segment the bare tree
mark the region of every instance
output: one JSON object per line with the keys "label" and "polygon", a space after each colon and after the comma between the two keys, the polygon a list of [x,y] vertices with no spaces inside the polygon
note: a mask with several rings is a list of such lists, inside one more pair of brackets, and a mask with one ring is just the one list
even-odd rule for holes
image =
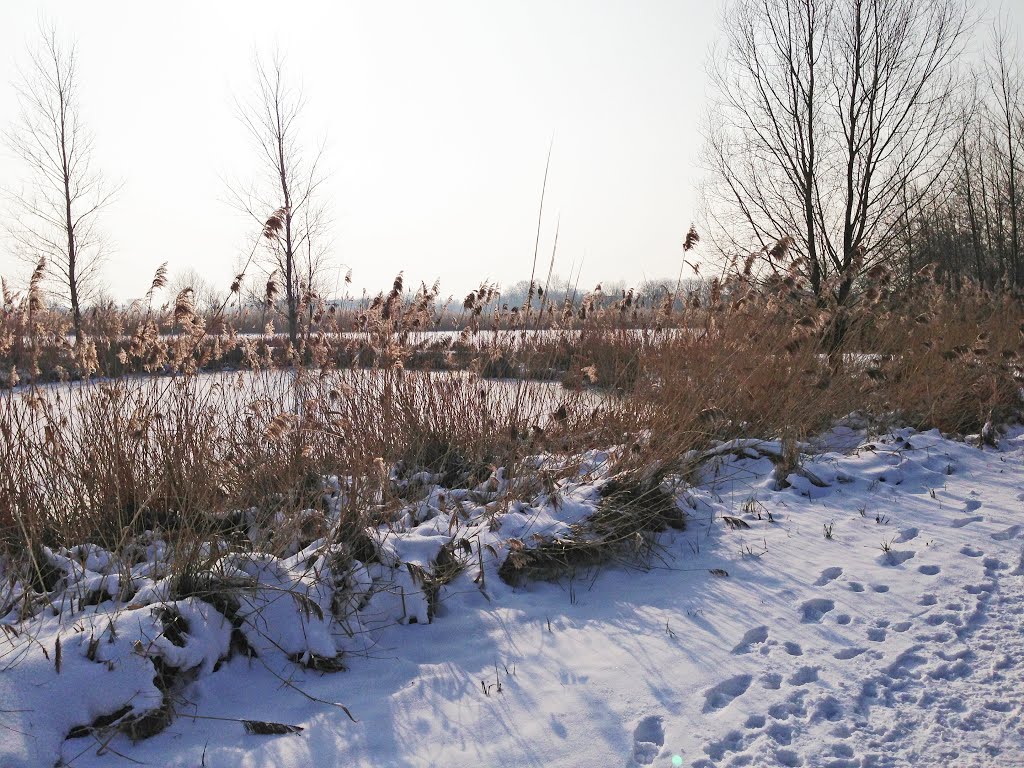
{"label": "bare tree", "polygon": [[1024,225],[1024,202],[1021,189],[1021,159],[1024,155],[1024,103],[1019,94],[1024,81],[1020,49],[1009,32],[1009,19],[1003,16],[992,25],[986,52],[976,86],[966,94],[963,121],[966,128],[954,152],[956,172],[947,183],[945,193],[934,195],[931,205],[922,207],[916,225],[909,228],[908,248],[913,247],[917,261],[934,263],[952,286],[967,277],[990,289],[1019,288],[1024,279],[1024,259],[1021,229]]}
{"label": "bare tree", "polygon": [[193,304],[197,313],[204,316],[216,310],[222,301],[222,295],[209,280],[192,267],[176,270],[167,280],[166,289],[166,295],[173,297],[187,289],[191,289],[193,298]]}
{"label": "bare tree", "polygon": [[[815,294],[821,289],[823,271],[819,251],[821,244],[816,186],[821,175],[819,155],[827,84],[825,61],[827,37],[833,14],[833,0],[738,0],[726,8],[722,26],[726,31],[726,47],[710,74],[720,100],[718,115],[727,117],[708,136],[708,155],[715,180],[713,214],[736,214],[723,223],[724,231],[744,230],[758,248],[766,252],[782,235],[791,235],[809,267],[808,274]],[[743,249],[738,240],[729,245]]]}
{"label": "bare tree", "polygon": [[[320,166],[324,146],[309,150],[301,143],[298,125],[305,103],[301,92],[290,84],[285,76],[283,56],[277,51],[268,62],[257,56],[255,62],[256,88],[250,99],[238,105],[238,116],[253,141],[261,167],[260,177],[248,188],[231,190],[235,201],[262,229],[268,279],[282,282],[284,306],[290,339],[294,345],[297,341],[302,310],[314,301],[319,278],[327,264],[325,241],[328,224],[324,208],[317,203],[316,195],[324,179]],[[270,219],[277,222],[273,227],[265,223],[272,211],[278,213]]]}
{"label": "bare tree", "polygon": [[5,193],[15,211],[7,228],[21,256],[32,265],[45,257],[53,294],[69,304],[76,343],[82,338],[82,306],[96,290],[103,247],[97,226],[98,214],[111,202],[116,191],[93,166],[93,138],[81,120],[78,98],[77,59],[74,45],[62,45],[54,27],[42,27],[40,45],[29,53],[29,62],[16,85],[21,114],[5,134],[6,145],[27,165],[30,177],[23,189]]}
{"label": "bare tree", "polygon": [[1024,278],[1021,268],[1021,247],[1019,227],[1020,211],[1019,167],[1024,149],[1024,134],[1020,129],[1024,116],[1024,102],[1019,91],[1024,85],[1024,77],[1020,62],[1013,57],[1008,20],[1003,18],[993,27],[992,42],[986,62],[988,78],[994,101],[991,116],[994,142],[998,144],[1005,159],[1005,185],[1009,220],[1008,267],[1003,275],[1016,285]]}
{"label": "bare tree", "polygon": [[710,182],[708,199],[712,217],[731,235],[725,247],[744,252],[753,246],[770,262],[773,243],[786,237],[812,289],[824,301],[846,304],[857,279],[874,264],[886,259],[906,232],[906,212],[918,211],[946,172],[963,128],[960,112],[953,108],[959,82],[957,58],[970,25],[961,0],[733,0],[726,11],[725,49],[711,75],[718,95],[714,103],[715,129],[707,131]]}

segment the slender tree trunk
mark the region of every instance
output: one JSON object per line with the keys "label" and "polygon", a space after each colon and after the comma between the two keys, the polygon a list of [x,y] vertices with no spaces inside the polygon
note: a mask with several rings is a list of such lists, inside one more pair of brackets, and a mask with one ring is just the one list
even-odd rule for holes
{"label": "slender tree trunk", "polygon": [[963,160],[964,172],[964,179],[966,187],[966,201],[968,212],[974,265],[978,284],[984,286],[985,279],[981,249],[981,234],[973,197],[974,189],[971,181],[972,171],[969,161],[969,157],[966,145],[966,137],[961,142],[960,149]]}

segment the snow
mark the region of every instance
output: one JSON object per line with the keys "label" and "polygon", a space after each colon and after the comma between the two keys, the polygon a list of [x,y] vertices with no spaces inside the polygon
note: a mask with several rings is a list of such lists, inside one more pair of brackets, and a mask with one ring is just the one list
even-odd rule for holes
{"label": "snow", "polygon": [[[487,504],[505,477],[462,494],[431,488],[400,525],[380,532],[386,564],[349,561],[318,543],[278,560],[269,556],[228,559],[252,586],[239,593],[241,628],[257,657],[229,653],[232,624],[213,606],[191,597],[171,602],[189,629],[175,644],[158,618],[161,573],[132,573],[137,591],[126,603],[74,606],[55,617],[48,607],[21,628],[19,641],[0,637],[0,766],[1018,766],[1024,764],[1024,429],[1009,431],[998,450],[902,429],[871,438],[853,421],[804,446],[799,470],[779,478],[773,459],[781,444],[738,441],[696,457],[698,485],[674,489],[688,514],[687,530],[661,533],[648,569],[627,561],[516,587],[503,583],[496,572],[510,547],[562,535],[594,510],[610,454],[586,456],[578,480],[539,493],[533,504]],[[136,712],[159,706],[152,657],[193,673],[173,698],[176,719],[154,738],[134,743],[122,734],[64,740],[70,729],[131,703]],[[97,579],[119,573],[106,554],[96,548],[52,555],[79,593],[101,588]],[[429,569],[441,546],[466,538],[473,553],[454,550],[466,567],[439,594],[435,611],[426,594],[420,569]],[[325,657],[343,650],[347,671],[327,675],[288,660],[295,653]],[[236,721],[243,718],[301,725],[301,733],[273,737],[248,734]],[[62,671],[55,672],[54,644],[62,637]],[[102,582],[112,597],[121,584]]]}

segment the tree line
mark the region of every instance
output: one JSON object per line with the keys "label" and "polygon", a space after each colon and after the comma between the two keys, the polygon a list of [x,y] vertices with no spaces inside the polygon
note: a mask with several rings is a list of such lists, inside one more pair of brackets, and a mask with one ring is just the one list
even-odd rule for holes
{"label": "tree line", "polygon": [[703,191],[709,229],[720,253],[730,257],[749,274],[797,276],[822,305],[847,306],[880,282],[909,291],[923,274],[955,286],[966,279],[992,290],[1019,291],[1023,285],[1021,163],[1024,148],[1024,109],[1021,56],[1006,15],[991,23],[972,15],[972,6],[960,0],[731,0],[723,13],[722,43],[711,64],[712,116],[705,124],[707,182]]}
{"label": "tree line", "polygon": [[[98,219],[114,200],[121,186],[110,182],[94,162],[94,137],[82,118],[76,45],[62,41],[55,27],[44,25],[15,83],[20,113],[3,134],[4,142],[28,171],[22,187],[3,191],[11,213],[3,221],[14,254],[32,268],[34,284],[45,284],[48,294],[67,308],[76,346],[83,338],[83,311],[100,294],[104,241]],[[328,261],[328,216],[317,194],[326,177],[322,167],[323,146],[309,145],[301,131],[304,95],[286,76],[284,58],[279,53],[254,59],[254,90],[236,103],[236,115],[248,136],[257,159],[257,171],[247,183],[229,185],[230,199],[254,222],[255,241],[231,288],[233,294],[249,293],[282,307],[290,337],[295,342],[302,313],[310,310],[324,288]],[[175,281],[179,300],[217,304],[210,288],[196,278],[196,286]],[[167,285],[166,264],[158,272],[155,284]],[[253,272],[263,277],[254,288]]]}

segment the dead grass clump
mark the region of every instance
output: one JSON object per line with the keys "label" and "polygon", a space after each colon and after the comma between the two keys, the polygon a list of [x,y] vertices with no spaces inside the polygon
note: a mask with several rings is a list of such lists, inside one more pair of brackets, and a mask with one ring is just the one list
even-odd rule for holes
{"label": "dead grass clump", "polygon": [[509,586],[520,586],[532,581],[552,581],[574,574],[578,571],[601,565],[609,561],[615,553],[609,549],[588,541],[583,541],[574,538],[556,538],[530,548],[513,546],[497,571],[499,576]]}
{"label": "dead grass clump", "polygon": [[550,539],[530,548],[515,540],[511,542],[508,554],[499,568],[499,577],[508,584],[518,586],[532,580],[555,580],[616,559],[644,564],[653,550],[654,540],[652,535],[668,529],[684,530],[686,524],[685,515],[679,507],[673,494],[664,488],[658,473],[642,477],[626,474],[612,478],[603,485],[601,491],[602,498],[596,512],[573,528],[570,536]]}
{"label": "dead grass clump", "polygon": [[589,520],[595,531],[606,537],[627,539],[639,531],[659,532],[667,529],[684,530],[686,526],[686,518],[679,506],[674,495],[664,487],[660,472],[643,478],[626,475],[612,478],[603,485],[600,491],[602,497],[598,512]]}

